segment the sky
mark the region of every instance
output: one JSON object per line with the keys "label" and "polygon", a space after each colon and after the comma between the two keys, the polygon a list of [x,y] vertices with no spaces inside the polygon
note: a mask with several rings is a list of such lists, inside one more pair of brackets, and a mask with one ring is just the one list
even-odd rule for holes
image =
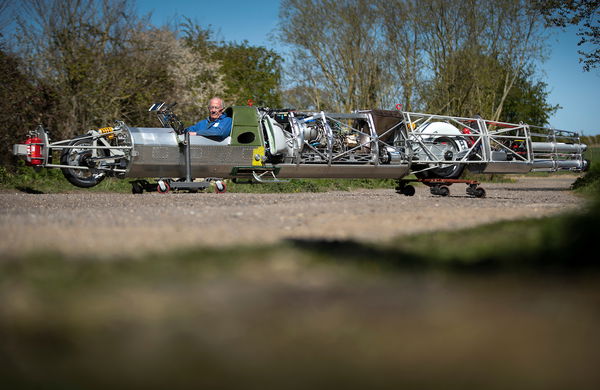
{"label": "sky", "polygon": [[550,94],[548,99],[551,104],[558,104],[562,107],[550,120],[550,125],[556,128],[581,132],[586,135],[600,135],[600,116],[596,117],[600,112],[600,69],[596,69],[589,72],[584,72],[579,62],[578,45],[577,28],[571,27],[563,31],[556,29],[554,35],[550,38],[548,43],[552,50],[549,59],[538,66],[546,73],[542,79],[547,83]]}
{"label": "sky", "polygon": [[213,30],[217,32],[217,37],[229,41],[241,42],[246,39],[252,45],[269,47],[275,49],[267,35],[277,27],[280,0],[228,0],[224,1],[188,0],[136,0],[138,13],[142,16],[151,12],[153,24],[159,26],[172,21],[176,17],[186,16],[203,27],[211,26]]}

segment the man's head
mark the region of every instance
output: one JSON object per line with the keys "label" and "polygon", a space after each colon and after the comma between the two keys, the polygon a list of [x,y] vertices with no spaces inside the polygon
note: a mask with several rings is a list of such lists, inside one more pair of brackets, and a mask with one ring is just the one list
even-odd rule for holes
{"label": "man's head", "polygon": [[213,97],[215,98],[210,99],[208,107],[209,111],[209,117],[211,120],[215,120],[219,118],[220,117],[222,113],[224,108],[223,105],[223,100],[217,97]]}

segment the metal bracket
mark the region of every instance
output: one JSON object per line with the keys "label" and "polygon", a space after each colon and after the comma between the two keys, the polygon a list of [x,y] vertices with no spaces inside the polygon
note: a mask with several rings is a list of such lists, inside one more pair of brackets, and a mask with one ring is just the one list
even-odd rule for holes
{"label": "metal bracket", "polygon": [[[255,180],[260,183],[285,183],[290,181],[288,180],[281,180],[276,177],[274,172],[271,170],[266,170],[259,174],[258,174],[254,171],[252,171],[252,175],[254,179]],[[263,179],[263,176],[268,173],[269,173],[273,179]]]}

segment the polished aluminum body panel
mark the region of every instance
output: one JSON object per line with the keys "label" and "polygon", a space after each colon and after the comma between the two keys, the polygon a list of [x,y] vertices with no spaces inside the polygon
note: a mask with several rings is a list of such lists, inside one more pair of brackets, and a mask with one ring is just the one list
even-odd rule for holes
{"label": "polished aluminum body panel", "polygon": [[[126,175],[128,177],[185,177],[185,162],[183,136],[177,134],[172,128],[128,128],[131,137],[133,149],[132,156]],[[191,148],[191,162],[192,176],[197,177],[217,176],[222,177],[228,177],[233,166],[252,165],[254,146],[245,146],[229,145],[230,139],[219,142],[200,136],[191,136],[190,140]]]}

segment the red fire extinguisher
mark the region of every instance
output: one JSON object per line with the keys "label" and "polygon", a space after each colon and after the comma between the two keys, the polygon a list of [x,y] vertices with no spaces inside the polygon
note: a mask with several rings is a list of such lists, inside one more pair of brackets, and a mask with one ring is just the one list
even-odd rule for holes
{"label": "red fire extinguisher", "polygon": [[42,148],[42,142],[41,138],[35,136],[33,137],[28,137],[25,143],[27,146],[27,160],[26,158],[27,165],[43,165]]}

